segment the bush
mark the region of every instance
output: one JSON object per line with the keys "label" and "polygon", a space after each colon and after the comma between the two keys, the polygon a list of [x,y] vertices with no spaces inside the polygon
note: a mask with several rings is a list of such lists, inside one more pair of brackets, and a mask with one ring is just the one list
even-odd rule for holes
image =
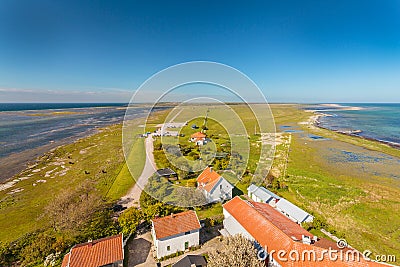
{"label": "bush", "polygon": [[121,215],[118,219],[118,221],[122,229],[122,232],[127,235],[132,234],[136,231],[138,225],[140,224],[144,217],[143,212],[138,209],[134,207],[128,209],[124,212]]}

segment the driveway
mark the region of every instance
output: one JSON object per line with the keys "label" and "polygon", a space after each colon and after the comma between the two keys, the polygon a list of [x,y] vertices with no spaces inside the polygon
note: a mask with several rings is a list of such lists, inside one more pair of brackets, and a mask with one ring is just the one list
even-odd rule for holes
{"label": "driveway", "polygon": [[147,183],[149,178],[157,171],[153,153],[153,138],[150,134],[145,140],[146,159],[143,171],[133,187],[131,188],[125,196],[123,196],[119,202],[123,206],[128,208],[134,206],[139,207],[140,205],[139,199],[142,191],[144,187]]}
{"label": "driveway", "polygon": [[138,236],[134,239],[128,241],[126,246],[127,250],[127,266],[131,267],[135,266],[139,267],[143,267],[156,266],[156,263],[153,257],[152,248],[152,241],[150,231],[149,231],[144,234]]}

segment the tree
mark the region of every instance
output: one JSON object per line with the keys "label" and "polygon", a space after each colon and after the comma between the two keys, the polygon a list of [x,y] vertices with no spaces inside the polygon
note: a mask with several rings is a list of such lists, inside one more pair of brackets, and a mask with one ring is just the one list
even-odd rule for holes
{"label": "tree", "polygon": [[254,246],[252,242],[241,235],[236,235],[232,237],[223,238],[219,247],[215,250],[210,252],[209,257],[209,261],[207,266],[212,267],[230,267],[235,266],[240,267],[244,266],[249,267],[265,267],[265,262],[259,260],[257,256],[257,251]]}
{"label": "tree", "polygon": [[105,206],[105,204],[98,193],[93,190],[93,185],[89,182],[84,182],[76,190],[66,189],[53,199],[45,208],[45,213],[49,219],[55,231],[70,231],[74,232],[78,229],[82,228],[94,215],[97,211],[102,210]]}
{"label": "tree", "polygon": [[118,234],[118,224],[112,220],[112,213],[109,209],[105,209],[95,213],[85,226],[81,231],[79,238],[80,240],[85,241],[89,239],[97,239],[108,236],[112,236]]}
{"label": "tree", "polygon": [[178,213],[183,211],[184,209],[181,208],[176,206],[166,204],[161,202],[154,198],[144,191],[143,190],[140,197],[140,201],[142,212],[143,210],[144,219],[148,222],[158,216],[162,217],[168,215],[172,213]]}
{"label": "tree", "polygon": [[141,222],[144,217],[142,211],[134,207],[131,207],[121,214],[118,220],[119,223],[122,228],[122,232],[127,235],[132,234],[136,231],[137,227]]}

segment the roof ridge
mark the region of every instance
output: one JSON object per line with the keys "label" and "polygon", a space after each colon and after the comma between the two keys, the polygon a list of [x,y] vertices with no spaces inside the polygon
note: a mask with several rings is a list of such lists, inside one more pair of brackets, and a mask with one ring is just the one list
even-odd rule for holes
{"label": "roof ridge", "polygon": [[161,217],[152,219],[152,221],[157,221],[167,219],[170,217],[175,217],[182,216],[187,213],[191,212],[195,212],[196,216],[197,216],[196,212],[193,210],[186,210],[188,211],[184,211],[177,213],[172,213],[168,215]]}
{"label": "roof ridge", "polygon": [[[296,242],[298,242],[295,240],[279,227],[274,223],[267,218],[256,206],[257,205],[260,205],[267,206],[267,205],[278,214],[282,215],[281,217],[286,219],[291,222],[292,222],[290,219],[285,217],[282,213],[275,209],[267,203],[255,202],[256,201],[242,200],[246,203],[251,207],[260,215],[267,221],[275,228],[281,232],[286,236],[292,240]],[[300,226],[303,229],[313,236],[315,236],[306,230]],[[254,202],[256,205],[253,204]],[[296,224],[295,222],[292,223]]]}
{"label": "roof ridge", "polygon": [[118,238],[123,235],[120,232],[119,234],[112,236],[104,237],[99,239],[93,240],[91,241],[93,242],[86,242],[77,244],[72,247],[71,250],[72,252],[72,249],[88,245],[90,243],[92,243],[94,245],[104,241],[110,240]]}
{"label": "roof ridge", "polygon": [[[274,228],[280,232],[286,237],[290,240],[295,242],[294,240],[283,231],[277,226],[262,214],[251,202],[256,203],[258,203],[259,202],[250,201],[239,198],[241,197],[236,196],[239,200],[244,202],[258,214],[263,217],[265,221]],[[263,204],[270,205],[265,203],[260,203],[261,204]],[[247,232],[247,229],[246,230]]]}

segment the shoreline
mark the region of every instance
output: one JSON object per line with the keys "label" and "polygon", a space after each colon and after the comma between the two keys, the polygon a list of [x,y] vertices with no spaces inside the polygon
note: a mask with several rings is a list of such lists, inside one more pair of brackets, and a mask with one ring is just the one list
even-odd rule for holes
{"label": "shoreline", "polygon": [[122,125],[122,122],[118,123],[115,123],[98,128],[90,129],[85,132],[80,136],[73,136],[62,139],[33,149],[29,149],[16,153],[10,155],[0,159],[0,166],[4,169],[0,175],[0,184],[4,184],[13,180],[15,177],[39,162],[41,157],[42,157],[49,153],[66,145],[77,143],[80,140],[99,134],[102,130],[120,125]]}
{"label": "shoreline", "polygon": [[[97,134],[106,129],[120,125],[122,127],[124,122],[125,114],[121,121],[115,121],[100,126],[96,126],[76,135],[57,140],[53,140],[48,143],[35,148],[29,149],[19,152],[0,158],[1,173],[0,174],[0,185],[4,184],[13,180],[20,174],[26,170],[28,170],[30,165],[34,165],[45,155],[63,146],[76,143],[80,140],[90,137]],[[145,118],[146,114],[138,113],[133,119]],[[117,109],[126,110],[126,107],[116,107]],[[92,108],[108,108],[108,106],[105,107],[102,106],[98,107],[89,107]],[[156,113],[165,109],[165,108],[156,109]],[[144,106],[139,106],[139,108],[148,108],[145,104]],[[122,139],[121,144],[122,146]]]}
{"label": "shoreline", "polygon": [[358,135],[360,134],[357,134],[362,132],[362,130],[356,130],[346,131],[330,129],[330,128],[322,126],[320,121],[318,120],[322,117],[328,116],[332,116],[328,114],[325,114],[321,112],[316,110],[312,110],[313,116],[310,117],[310,121],[312,125],[321,129],[327,130],[332,132],[337,133],[348,136],[359,138],[365,140],[372,141],[389,146],[389,147],[400,150],[400,144],[383,140],[381,140],[369,137]]}

